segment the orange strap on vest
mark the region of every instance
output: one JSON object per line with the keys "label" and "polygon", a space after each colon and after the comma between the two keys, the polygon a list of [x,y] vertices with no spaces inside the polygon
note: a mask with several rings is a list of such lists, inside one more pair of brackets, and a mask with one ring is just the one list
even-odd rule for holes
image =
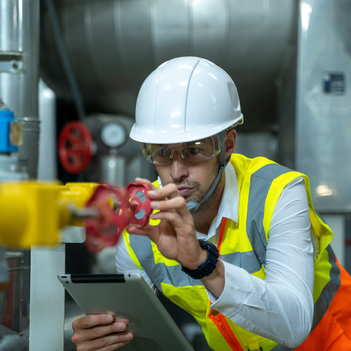
{"label": "orange strap on vest", "polygon": [[233,351],[244,351],[240,344],[231,330],[231,329],[227,322],[225,317],[220,313],[211,309],[209,315],[209,316],[219,330],[226,341]]}
{"label": "orange strap on vest", "polygon": [[351,315],[350,302],[351,278],[344,268],[336,261],[337,264],[340,269],[340,278],[341,284],[334,297],[328,309],[323,317],[316,327],[312,331],[303,344],[296,349],[296,351],[308,351],[312,350],[327,351],[351,351]]}
{"label": "orange strap on vest", "polygon": [[[211,309],[209,315],[209,317],[214,323],[232,350],[237,351],[243,351],[243,349],[235,336],[227,322],[225,317],[220,313]],[[219,236],[218,247],[219,254],[220,252],[222,242],[225,228],[227,219],[223,218]]]}

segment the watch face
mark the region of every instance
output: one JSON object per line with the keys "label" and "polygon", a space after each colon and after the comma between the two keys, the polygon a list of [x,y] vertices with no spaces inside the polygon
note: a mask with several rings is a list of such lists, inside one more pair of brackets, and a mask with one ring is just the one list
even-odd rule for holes
{"label": "watch face", "polygon": [[124,144],[126,140],[127,136],[127,132],[123,126],[117,123],[110,123],[103,126],[101,132],[101,138],[104,144],[109,147],[118,147]]}

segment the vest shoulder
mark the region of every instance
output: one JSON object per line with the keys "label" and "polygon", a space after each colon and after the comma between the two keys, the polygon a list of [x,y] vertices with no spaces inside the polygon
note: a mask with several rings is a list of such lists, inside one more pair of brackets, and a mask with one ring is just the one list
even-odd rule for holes
{"label": "vest shoulder", "polygon": [[280,175],[286,173],[292,172],[301,174],[301,176],[306,176],[303,174],[295,171],[277,163],[276,162],[264,157],[249,158],[243,155],[239,154],[232,154],[230,161],[237,173],[242,173],[242,174],[258,176],[267,177],[271,178],[272,176],[275,178]]}
{"label": "vest shoulder", "polygon": [[[230,159],[230,162],[233,166],[238,177],[239,183],[241,184],[244,178],[250,177],[252,179],[263,179],[266,181],[274,182],[278,177],[283,183],[287,184],[299,177],[303,177],[305,181],[309,178],[305,174],[298,172],[277,163],[264,157],[249,158],[245,156],[238,154],[233,154]],[[284,178],[280,177],[284,175]]]}

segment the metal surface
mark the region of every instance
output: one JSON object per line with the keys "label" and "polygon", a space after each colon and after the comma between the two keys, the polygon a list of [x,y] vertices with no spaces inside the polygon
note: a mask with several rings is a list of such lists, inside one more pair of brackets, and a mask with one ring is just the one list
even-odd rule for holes
{"label": "metal surface", "polygon": [[33,246],[31,250],[31,257],[30,308],[29,351],[48,350],[56,350],[61,351],[65,348],[63,344],[64,338],[64,332],[63,328],[64,322],[64,290],[57,279],[57,274],[62,274],[65,270],[65,245],[61,244],[53,248],[49,248],[42,246]]}
{"label": "metal surface", "polygon": [[62,32],[55,6],[53,0],[46,0],[46,4],[54,32],[54,36],[57,44],[59,53],[64,70],[69,83],[70,89],[73,94],[78,116],[81,121],[85,118],[85,109],[84,104],[79,88],[74,71],[72,67],[70,59],[68,55],[66,45],[62,35]]}
{"label": "metal surface", "polygon": [[320,212],[331,212],[342,213],[351,211],[351,140],[350,136],[351,124],[351,43],[350,39],[351,27],[351,2],[346,0],[306,0],[300,2],[298,53],[296,137],[296,168],[309,176],[311,182],[312,194],[315,206]]}
{"label": "metal surface", "polygon": [[272,160],[277,161],[277,154],[278,144],[276,136],[273,133],[261,131],[262,132],[248,133],[242,133],[238,132],[234,153],[238,153],[250,158],[262,156],[268,158]]}
{"label": "metal surface", "polygon": [[0,297],[2,293],[2,292],[7,286],[9,279],[8,268],[7,263],[5,259],[5,253],[6,249],[4,246],[0,246]]}
{"label": "metal surface", "polygon": [[36,174],[38,147],[37,133],[38,109],[39,49],[39,0],[0,0],[0,96],[14,113],[16,118],[23,123],[24,135],[23,133],[24,142],[18,153],[19,164],[28,168],[30,177],[35,178]]}
{"label": "metal surface", "polygon": [[[277,104],[279,132],[278,133],[278,162],[279,162],[290,168],[295,168],[295,159],[296,153],[295,140],[296,132],[295,128],[296,124],[296,93],[297,77],[296,73],[297,67],[297,48],[295,47],[291,52],[291,54],[287,62],[285,73],[282,77],[278,85],[278,100]],[[296,29],[296,37],[297,35],[297,27]]]}
{"label": "metal surface", "polygon": [[18,333],[22,332],[22,309],[23,275],[23,254],[19,252],[5,252],[5,258],[8,264],[9,278],[9,283],[7,289],[1,293],[0,298],[0,324],[4,325],[14,331],[18,332]]}
{"label": "metal surface", "polygon": [[[95,111],[133,115],[137,93],[143,81],[151,71],[164,61],[179,56],[190,55],[204,57],[214,62],[226,70],[233,78],[238,87],[247,125],[253,128],[273,123],[275,116],[275,82],[284,69],[285,58],[296,24],[296,1],[292,0],[167,0],[135,0],[131,1],[113,0],[100,1],[96,0],[56,0],[55,2],[68,52],[86,104],[91,106]],[[70,99],[71,95],[53,38],[53,32],[46,6],[42,6],[41,29],[41,60],[43,77],[50,87],[62,98]]]}
{"label": "metal surface", "polygon": [[38,173],[38,180],[57,180],[57,151],[56,128],[56,97],[53,91],[47,87],[43,80],[40,80],[39,85],[39,118],[41,123],[40,125],[39,150]]}
{"label": "metal surface", "polygon": [[4,326],[0,325],[0,335],[2,336],[0,339],[0,350],[3,351],[27,351],[29,350],[28,345],[28,339],[26,339],[19,335],[15,332],[8,328]]}
{"label": "metal surface", "polygon": [[[128,137],[125,143],[117,147],[109,147],[103,140],[103,132],[105,128],[111,125],[118,125],[125,130],[126,134],[129,135],[130,130],[134,122],[131,118],[119,115],[112,115],[96,114],[88,117],[84,120],[84,124],[88,127],[93,137],[95,146],[94,155],[91,164],[86,173],[86,179],[90,181],[106,181],[110,183],[125,186],[129,183],[134,182],[136,177],[142,177],[152,179],[156,178],[154,167],[145,160],[141,153],[140,144],[136,142]],[[139,157],[134,155],[141,155],[141,160]],[[134,159],[137,157],[138,161]]]}
{"label": "metal surface", "polygon": [[341,214],[323,214],[323,218],[333,231],[333,239],[331,243],[332,248],[337,258],[339,263],[345,268],[345,238],[346,220],[345,215]]}
{"label": "metal surface", "polygon": [[19,150],[17,154],[18,161],[20,170],[22,170],[28,173],[30,179],[36,179],[38,173],[39,145],[40,123],[39,118],[29,117],[20,117],[16,116],[16,120],[22,123],[23,143]]}
{"label": "metal surface", "polygon": [[[60,244],[53,248],[41,246],[32,246],[31,253],[31,261],[30,310],[29,351],[50,350],[55,350],[60,351],[64,350],[64,315],[65,293],[63,288],[57,279],[57,275],[65,272],[65,244]],[[63,243],[82,243],[85,239],[85,227],[67,226],[61,232],[61,238]]]}
{"label": "metal surface", "polygon": [[16,74],[23,73],[23,57],[22,53],[18,52],[14,52],[8,51],[10,52],[0,52],[0,72],[5,72],[12,73]]}
{"label": "metal surface", "polygon": [[118,152],[118,155],[126,157],[127,159],[133,156],[141,151],[140,144],[136,142],[128,137],[127,138],[126,142],[117,147],[111,147],[107,146],[102,137],[102,133],[105,127],[112,124],[117,124],[121,126],[121,128],[125,129],[127,135],[129,135],[131,129],[134,122],[132,119],[125,116],[119,115],[113,115],[95,114],[88,117],[84,120],[84,124],[88,127],[91,133],[96,144],[97,152],[100,155],[110,155],[111,153]]}
{"label": "metal surface", "polygon": [[0,155],[0,182],[3,181],[7,181],[11,180],[12,181],[23,180],[28,179],[28,177],[27,173],[19,171],[18,168],[18,163],[16,158],[14,157],[9,156],[5,155]]}
{"label": "metal surface", "polygon": [[102,156],[100,161],[101,163],[101,168],[100,181],[106,181],[112,184],[118,184],[120,185],[125,184],[126,159],[123,157],[115,155],[110,155],[106,156]]}

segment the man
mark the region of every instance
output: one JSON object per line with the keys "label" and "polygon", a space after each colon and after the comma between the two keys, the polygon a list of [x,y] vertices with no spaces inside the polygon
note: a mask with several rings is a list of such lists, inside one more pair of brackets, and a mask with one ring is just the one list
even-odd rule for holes
{"label": "man", "polygon": [[[193,315],[201,326],[210,347],[216,350],[334,350],[351,350],[351,313],[348,304],[351,281],[344,269],[338,265],[330,246],[332,232],[313,209],[308,179],[305,175],[290,170],[264,158],[250,159],[234,154],[236,135],[235,126],[243,122],[237,90],[228,74],[209,61],[193,57],[185,57],[168,61],[155,70],[145,81],[138,96],[136,111],[136,122],[130,134],[131,138],[141,143],[144,156],[155,166],[159,175],[158,181],[152,184],[146,179],[137,179],[137,183],[147,183],[152,190],[148,194],[154,211],[151,218],[162,222],[141,228],[128,226],[117,248],[117,270],[121,272],[140,272],[149,284],[161,290],[164,295]],[[74,334],[72,340],[79,350],[114,350],[127,344],[134,336],[124,331],[127,325],[113,320],[113,316],[100,315],[81,318],[73,323]]]}

